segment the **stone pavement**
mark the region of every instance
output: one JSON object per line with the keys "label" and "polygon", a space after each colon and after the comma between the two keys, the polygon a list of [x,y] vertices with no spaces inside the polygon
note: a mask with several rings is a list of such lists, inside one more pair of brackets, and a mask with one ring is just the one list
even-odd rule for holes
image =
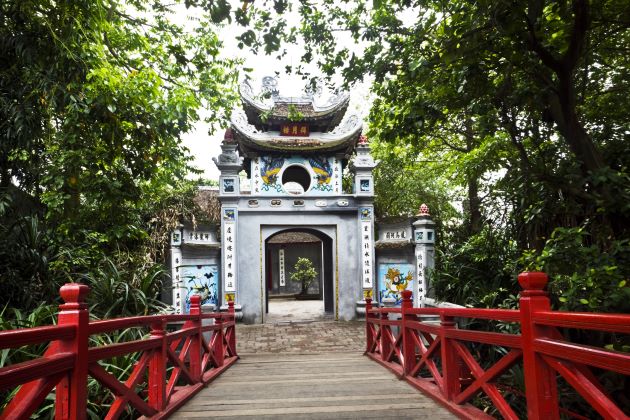
{"label": "stone pavement", "polygon": [[365,323],[360,321],[342,322],[329,321],[321,322],[308,322],[302,323],[295,321],[295,323],[287,324],[237,325],[236,329],[237,343],[237,348],[240,355],[255,353],[314,353],[337,352],[356,352],[361,353],[365,347]]}
{"label": "stone pavement", "polygon": [[265,318],[265,323],[283,323],[293,321],[310,320],[312,321],[325,319],[326,317],[332,318],[332,314],[327,316],[324,312],[324,305],[322,300],[303,300],[301,301],[290,298],[288,299],[271,299],[269,302],[269,311]]}

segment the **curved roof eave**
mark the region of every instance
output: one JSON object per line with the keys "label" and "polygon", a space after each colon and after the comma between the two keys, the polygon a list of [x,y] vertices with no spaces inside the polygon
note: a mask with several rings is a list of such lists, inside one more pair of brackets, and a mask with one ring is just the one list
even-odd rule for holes
{"label": "curved roof eave", "polygon": [[242,113],[235,113],[232,118],[232,126],[241,141],[250,147],[263,150],[277,151],[306,150],[310,151],[339,150],[346,148],[348,144],[356,141],[362,130],[362,123],[357,115],[353,115],[348,118],[332,131],[320,133],[313,133],[308,137],[303,137],[281,136],[279,132],[261,132],[247,122],[246,116]]}

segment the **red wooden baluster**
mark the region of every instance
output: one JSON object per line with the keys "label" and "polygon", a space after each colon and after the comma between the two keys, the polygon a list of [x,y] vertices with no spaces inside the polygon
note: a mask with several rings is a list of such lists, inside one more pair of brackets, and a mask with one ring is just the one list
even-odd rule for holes
{"label": "red wooden baluster", "polygon": [[[232,350],[234,352],[234,356],[238,355],[237,354],[236,347],[236,329],[235,325],[229,328],[233,329],[231,331],[231,332],[228,337],[229,337],[229,346]],[[231,317],[230,316],[231,321],[235,323],[236,322],[235,317],[234,301],[230,300],[229,302],[228,300],[228,313],[229,313]]]}
{"label": "red wooden baluster", "polygon": [[222,315],[219,315],[215,320],[215,324],[219,327],[214,331],[215,337],[213,337],[214,348],[212,349],[214,353],[214,358],[217,364],[217,368],[223,366],[225,353],[223,338],[223,334]]}
{"label": "red wooden baluster", "polygon": [[548,280],[547,274],[540,272],[525,272],[518,275],[518,280],[523,290],[520,295],[521,331],[523,354],[523,359],[528,416],[529,420],[546,419],[559,419],[559,413],[555,373],[534,350],[534,339],[547,336],[545,329],[535,325],[532,319],[536,311],[550,311],[550,304],[547,294],[543,290]]}
{"label": "red wooden baluster", "polygon": [[189,314],[196,317],[191,320],[189,326],[194,328],[198,331],[191,337],[191,342],[189,350],[189,365],[191,376],[196,382],[201,381],[202,373],[202,342],[203,338],[202,333],[202,322],[201,299],[199,295],[192,295],[190,301],[191,302]]}
{"label": "red wooden baluster", "polygon": [[402,299],[401,310],[402,314],[401,331],[403,335],[402,342],[403,340],[403,358],[402,362],[403,366],[403,375],[407,375],[413,368],[416,362],[415,345],[412,336],[413,332],[407,330],[407,321],[412,321],[415,319],[415,315],[406,312],[413,308],[412,293],[409,289],[402,292]]}
{"label": "red wooden baluster", "polygon": [[366,304],[366,349],[365,354],[369,353],[372,347],[374,342],[374,338],[372,334],[372,329],[369,321],[372,316],[370,312],[372,308],[372,298],[365,298]]}
{"label": "red wooden baluster", "polygon": [[456,328],[456,324],[453,317],[447,316],[442,312],[440,316],[441,321],[440,326],[441,354],[442,362],[443,390],[445,397],[450,401],[461,391],[460,374],[461,368],[458,362],[458,356],[457,351],[451,343],[451,339],[446,337],[447,330]]}
{"label": "red wooden baluster", "polygon": [[381,356],[381,360],[387,362],[386,358],[389,354],[391,347],[391,343],[389,340],[389,326],[382,321],[389,320],[388,313],[382,312],[380,318],[380,338]]}
{"label": "red wooden baluster", "polygon": [[153,349],[149,364],[148,393],[149,391],[149,405],[159,411],[162,411],[166,406],[166,390],[167,386],[166,379],[167,349],[168,344],[165,329],[165,321],[161,319],[151,325],[150,338],[159,338],[161,342],[158,348]]}
{"label": "red wooden baluster", "polygon": [[68,352],[75,354],[75,361],[74,366],[66,378],[60,381],[56,388],[55,419],[85,419],[87,412],[88,342],[89,314],[85,300],[89,290],[88,286],[76,283],[69,283],[61,287],[60,294],[65,303],[61,305],[58,317],[58,325],[74,325],[77,333],[73,339],[60,341],[58,346],[59,352]]}

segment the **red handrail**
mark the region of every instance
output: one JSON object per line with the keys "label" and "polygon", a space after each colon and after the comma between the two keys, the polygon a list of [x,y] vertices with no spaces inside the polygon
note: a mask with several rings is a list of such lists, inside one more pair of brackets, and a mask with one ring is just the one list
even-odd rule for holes
{"label": "red handrail", "polygon": [[[237,361],[234,304],[230,301],[227,313],[201,314],[200,296],[192,296],[190,315],[158,315],[122,318],[90,322],[85,300],[90,288],[80,284],[66,284],[59,291],[65,303],[60,306],[57,325],[0,332],[0,349],[20,347],[26,345],[49,343],[43,356],[32,360],[0,368],[0,391],[21,387],[0,415],[0,420],[29,418],[38,408],[50,392],[55,389],[55,419],[85,419],[87,414],[87,383],[90,376],[112,391],[115,397],[106,418],[117,419],[130,405],[145,416],[164,419],[200,390],[205,385]],[[131,327],[150,327],[150,336],[145,339],[96,347],[88,347],[89,336]],[[141,353],[126,381],[122,382],[102,367],[99,361],[132,353]],[[166,324],[184,322],[180,330],[166,333]],[[202,319],[214,319],[214,325],[202,325]],[[202,333],[212,331],[210,342],[206,342]]]}
{"label": "red handrail", "polygon": [[[404,291],[401,309],[372,309],[371,299],[366,299],[366,355],[385,366],[417,388],[430,396],[461,417],[478,419],[490,416],[468,402],[480,392],[491,400],[498,412],[506,419],[518,419],[519,415],[504,396],[506,388],[496,380],[516,364],[522,364],[525,380],[525,393],[528,419],[559,419],[560,413],[574,415],[561,407],[556,382],[560,376],[605,419],[630,419],[629,415],[612,399],[591,368],[601,369],[630,376],[630,354],[569,342],[556,327],[610,332],[624,334],[630,333],[630,314],[572,313],[551,310],[548,295],[543,291],[548,279],[545,273],[531,272],[518,275],[522,289],[519,310],[452,308],[412,308],[411,291]],[[455,320],[464,318],[507,322],[520,329],[520,333],[493,332],[459,329]],[[502,358],[487,367],[489,360],[483,360],[469,347],[470,343],[489,345],[502,352]],[[422,319],[421,315],[433,315],[439,317],[439,324]],[[400,314],[400,319],[390,319],[390,314]]]}

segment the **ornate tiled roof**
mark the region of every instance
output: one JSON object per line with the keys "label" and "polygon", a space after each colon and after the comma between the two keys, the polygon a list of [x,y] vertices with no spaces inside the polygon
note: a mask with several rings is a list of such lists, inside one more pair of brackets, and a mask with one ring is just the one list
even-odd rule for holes
{"label": "ornate tiled roof", "polygon": [[240,89],[242,104],[249,123],[259,129],[273,129],[286,122],[290,122],[290,115],[292,111],[301,115],[300,121],[309,122],[312,131],[328,131],[340,123],[347,109],[350,98],[348,92],[340,92],[331,96],[326,100],[320,103],[318,96],[308,93],[298,97],[284,97],[278,95],[274,85],[269,87],[269,80],[264,80],[262,92],[256,94],[247,80],[241,84]]}

